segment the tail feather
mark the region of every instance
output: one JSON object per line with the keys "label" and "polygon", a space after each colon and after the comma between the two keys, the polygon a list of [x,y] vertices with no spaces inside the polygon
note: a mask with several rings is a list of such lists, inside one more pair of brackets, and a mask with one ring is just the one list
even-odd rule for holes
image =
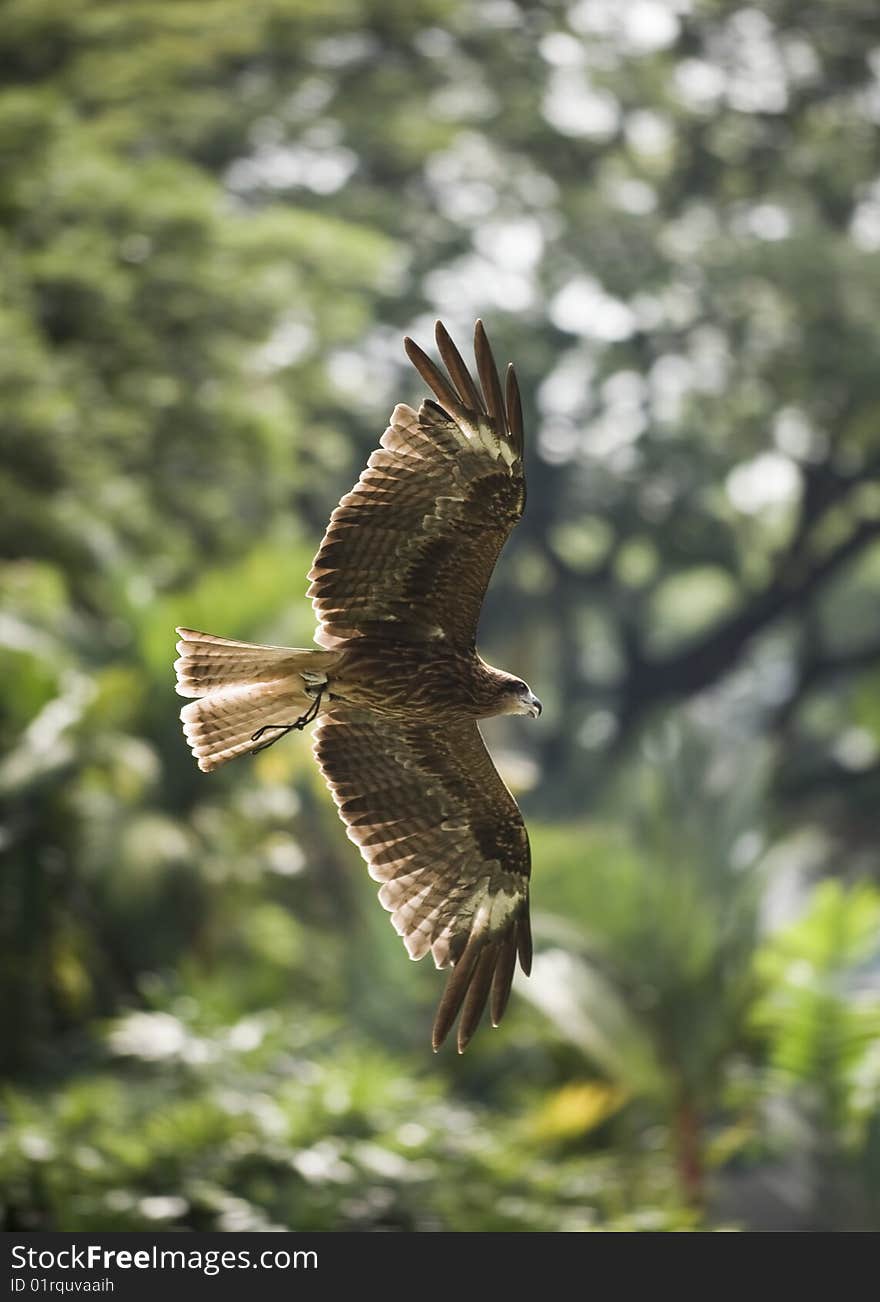
{"label": "tail feather", "polygon": [[176,644],[179,656],[174,665],[177,675],[176,691],[184,697],[202,697],[222,688],[275,680],[296,673],[303,657],[311,657],[319,652],[240,642],[184,628],[177,628],[181,640]]}
{"label": "tail feather", "polygon": [[307,710],[313,701],[308,689],[326,685],[328,672],[338,654],[316,649],[296,649],[239,642],[180,627],[176,666],[178,694],[195,699],[181,709],[182,729],[202,771],[210,771],[243,753],[253,752],[261,744],[252,737],[262,727],[291,724]]}
{"label": "tail feather", "polygon": [[254,752],[262,742],[254,739],[255,732],[272,724],[284,726],[293,722],[309,708],[310,700],[304,690],[297,692],[290,680],[277,684],[261,684],[222,692],[191,702],[180,711],[184,733],[201,771],[209,772],[242,754]]}

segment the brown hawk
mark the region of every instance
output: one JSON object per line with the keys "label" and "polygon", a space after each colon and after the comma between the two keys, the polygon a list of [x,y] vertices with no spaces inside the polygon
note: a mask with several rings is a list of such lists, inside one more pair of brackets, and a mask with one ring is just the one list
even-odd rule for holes
{"label": "brown hawk", "polygon": [[195,699],[181,710],[184,732],[201,769],[209,771],[242,754],[253,753],[314,720],[313,750],[351,839],[358,845],[412,959],[431,953],[438,968],[452,968],[432,1029],[434,1049],[439,1048],[459,1014],[458,1049],[464,1051],[489,1001],[493,1025],[499,1024],[508,1000],[517,956],[526,975],[530,971],[529,842],[520,811],[492,763],[480,736],[478,720],[504,714],[540,715],[541,704],[523,680],[485,664],[474,645],[482,601],[498,555],[524,509],[523,426],[519,389],[510,365],[503,390],[482,323],[477,321],[474,338],[479,386],[441,323],[435,338],[448,378],[411,339],[404,340],[407,354],[436,397],[418,410],[399,404],[359,480],[335,509],[309,575],[312,603],[318,617],[317,648],[303,650],[238,642],[180,627],[177,692]]}

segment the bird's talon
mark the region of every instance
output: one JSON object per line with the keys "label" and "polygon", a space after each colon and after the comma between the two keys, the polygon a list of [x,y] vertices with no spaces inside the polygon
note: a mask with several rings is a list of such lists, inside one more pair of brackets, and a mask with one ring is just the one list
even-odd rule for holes
{"label": "bird's talon", "polygon": [[251,736],[251,740],[257,742],[267,731],[275,731],[277,735],[253,749],[249,754],[254,755],[270,747],[292,730],[303,731],[307,725],[315,719],[319,710],[323,693],[321,689],[317,694],[312,704],[306,712],[295,721],[289,724],[274,724],[264,725],[255,731]]}

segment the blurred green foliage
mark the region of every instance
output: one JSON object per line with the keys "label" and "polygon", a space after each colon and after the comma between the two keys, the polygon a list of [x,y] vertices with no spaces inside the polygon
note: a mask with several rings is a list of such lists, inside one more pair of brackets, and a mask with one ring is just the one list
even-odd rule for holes
{"label": "blurred green foliage", "polygon": [[[224,1],[6,0],[0,25],[0,790],[2,794],[0,1215],[5,1229],[877,1229],[880,1225],[880,436],[880,14],[867,0],[774,0],[755,9],[724,0],[452,0]],[[426,1048],[437,974],[408,964],[299,740],[206,779],[180,737],[170,666],[176,622],[257,640],[303,644],[313,631],[303,580],[331,507],[356,476],[396,400],[419,397],[399,344],[404,331],[426,342],[436,314],[460,337],[483,315],[501,359],[516,358],[529,427],[529,509],[497,571],[481,630],[485,653],[527,677],[548,705],[539,727],[498,722],[486,734],[534,829],[537,964],[499,1033],[482,1032],[462,1060]]]}

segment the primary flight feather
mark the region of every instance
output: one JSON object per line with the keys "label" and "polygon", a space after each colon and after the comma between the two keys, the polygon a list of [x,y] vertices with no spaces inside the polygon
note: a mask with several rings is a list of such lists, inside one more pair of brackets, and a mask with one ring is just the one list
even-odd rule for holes
{"label": "primary flight feather", "polygon": [[519,389],[510,365],[503,390],[482,323],[477,321],[474,342],[478,383],[441,323],[436,324],[436,344],[448,375],[407,337],[406,353],[437,399],[424,401],[418,412],[400,403],[361,476],[335,509],[309,575],[318,649],[301,650],[240,642],[178,628],[177,692],[194,700],[180,711],[185,734],[201,769],[208,772],[240,754],[253,753],[314,721],[313,751],[347,829],[381,888],[378,895],[413,959],[431,953],[438,968],[452,968],[434,1023],[433,1046],[439,1048],[458,1017],[457,1049],[465,1049],[488,1003],[493,1026],[502,1019],[518,958],[526,975],[530,971],[529,843],[522,816],[484,748],[477,721],[500,714],[541,714],[541,704],[522,680],[486,665],[475,649],[481,604],[499,553],[524,508],[523,425]]}

